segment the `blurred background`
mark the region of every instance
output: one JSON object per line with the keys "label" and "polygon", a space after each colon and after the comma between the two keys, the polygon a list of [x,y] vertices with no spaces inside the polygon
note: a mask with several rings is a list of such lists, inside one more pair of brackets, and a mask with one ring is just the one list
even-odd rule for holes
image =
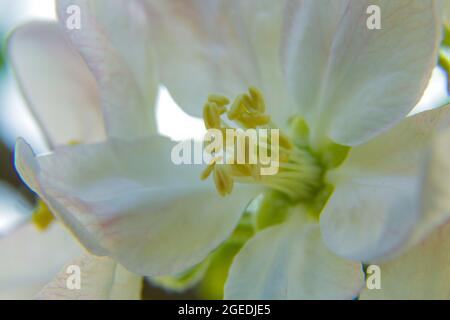
{"label": "blurred background", "polygon": [[[15,27],[31,20],[55,20],[55,8],[53,0],[0,0],[0,125],[0,242],[18,227],[27,223],[35,206],[35,197],[21,181],[15,172],[13,165],[13,150],[15,142],[18,137],[23,137],[32,145],[34,150],[39,153],[47,150],[44,139],[38,127],[26,105],[15,80],[13,70],[9,67],[6,47],[8,36]],[[158,128],[161,133],[175,140],[193,137],[201,137],[203,130],[202,120],[190,117],[180,110],[165,89],[161,87],[157,112]],[[448,86],[446,73],[443,68],[438,67],[434,70],[432,78],[424,95],[413,112],[421,111],[441,105],[448,99],[447,90]],[[162,291],[148,285],[145,288],[145,294],[147,298],[195,297],[192,291],[182,296],[171,296]],[[445,68],[445,63],[440,62]]]}

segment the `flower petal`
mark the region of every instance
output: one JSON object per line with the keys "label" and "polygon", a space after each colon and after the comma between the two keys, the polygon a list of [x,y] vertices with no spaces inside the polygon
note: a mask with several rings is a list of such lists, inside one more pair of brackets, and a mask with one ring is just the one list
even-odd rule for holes
{"label": "flower petal", "polygon": [[329,251],[322,241],[318,224],[307,222],[295,216],[280,225],[266,229],[260,232],[246,244],[236,257],[231,268],[225,290],[225,298],[230,299],[350,299],[356,297],[365,282],[361,264],[344,260]]}
{"label": "flower petal", "polygon": [[67,261],[79,255],[83,254],[84,250],[67,231],[59,223],[54,223],[44,232],[39,232],[33,224],[27,224],[7,236],[0,238],[0,299],[31,299],[60,269]]}
{"label": "flower petal", "polygon": [[395,126],[390,130],[380,135],[368,142],[352,149],[344,165],[340,170],[353,170],[370,171],[382,174],[418,175],[422,168],[422,164],[425,159],[425,153],[428,151],[435,136],[443,126],[447,125],[450,120],[450,105],[446,105],[438,108],[422,112],[409,116]]}
{"label": "flower petal", "polygon": [[267,103],[269,114],[277,119],[287,120],[285,95],[279,56],[279,46],[281,37],[283,12],[285,1],[260,0],[256,1],[222,0],[203,1],[195,0],[176,0],[172,1],[154,0],[148,2],[158,53],[158,63],[161,79],[179,105],[189,113],[200,116],[205,102],[209,94],[214,93],[224,94],[231,98],[246,91],[249,86],[256,86],[264,93]]}
{"label": "flower petal", "polygon": [[[59,0],[57,4],[58,15],[62,29],[66,31],[69,39],[85,60],[96,79],[99,87],[102,106],[104,111],[107,131],[110,136],[117,137],[134,137],[141,136],[156,132],[156,127],[154,107],[158,86],[150,37],[150,29],[145,10],[141,1],[101,0],[97,1],[77,0]],[[74,13],[71,9],[78,7],[81,20],[80,29],[67,27],[70,18]]]}
{"label": "flower petal", "polygon": [[[15,30],[9,39],[9,54],[22,90],[28,103],[46,135],[48,141],[51,145],[66,144],[70,141],[78,141],[87,143],[102,140],[105,136],[104,128],[97,87],[94,78],[81,58],[70,46],[56,24],[43,22],[34,22],[22,26]],[[46,76],[43,82],[42,76]]]}
{"label": "flower petal", "polygon": [[[323,138],[329,137],[338,143],[346,145],[356,145],[364,142],[391,126],[409,113],[421,97],[436,62],[441,30],[439,7],[435,1],[411,0],[390,1],[386,0],[363,0],[321,1],[308,0],[304,1],[293,1],[289,13],[285,42],[283,46],[284,67],[289,88],[297,100],[299,111],[311,124],[314,143],[320,143]],[[370,30],[367,25],[369,19],[374,13],[367,8],[374,5],[379,6],[381,17],[381,29]]]}
{"label": "flower petal", "polygon": [[419,198],[419,180],[411,177],[393,176],[375,176],[368,174],[356,175],[336,184],[334,192],[323,211],[320,220],[322,234],[325,242],[332,251],[341,256],[358,261],[367,261],[377,258],[398,248],[407,238],[420,217]]}
{"label": "flower petal", "polygon": [[443,4],[443,19],[444,23],[447,28],[450,28],[450,2],[446,1],[444,1]]}
{"label": "flower petal", "polygon": [[365,300],[370,299],[411,299],[415,300],[432,299],[450,299],[450,222],[436,230],[424,241],[401,256],[380,265],[381,275],[381,289],[377,290],[364,289],[361,294],[360,298]]}
{"label": "flower petal", "polygon": [[415,229],[414,233],[410,240],[413,245],[422,240],[438,227],[442,225],[450,219],[450,185],[448,184],[450,172],[450,130],[449,121],[447,121],[446,126],[436,134],[432,142],[431,151],[428,155],[425,167],[425,171],[422,186],[422,199],[421,197],[423,215],[421,221]]}
{"label": "flower petal", "polygon": [[200,181],[201,165],[174,165],[170,159],[173,143],[164,138],[154,137],[132,141],[112,140],[102,144],[58,148],[51,155],[34,158],[24,142],[19,140],[16,150],[16,165],[22,177],[72,230],[84,245],[95,254],[112,256],[129,269],[139,274],[154,276],[178,273],[198,263],[231,234],[239,219],[242,211],[255,194],[255,188],[235,190],[231,196],[220,198],[210,183]]}
{"label": "flower petal", "polygon": [[[436,155],[429,166],[434,175],[429,175],[430,182],[423,184],[424,164],[432,142],[440,128],[450,120],[450,107],[445,107],[423,112],[407,118],[392,129],[369,142],[352,149],[344,165],[329,174],[328,179],[335,185],[336,189],[321,215],[322,230],[325,241],[333,251],[350,259],[367,260],[378,258],[397,248],[413,234],[423,232],[425,220],[434,225],[445,219],[447,212],[444,208],[448,208],[444,184],[445,179],[437,179],[447,172],[445,163],[446,143],[450,138],[439,134],[440,141],[435,148]],[[428,199],[429,209],[424,210],[423,198]],[[432,205],[440,205],[436,210],[432,210]]]}
{"label": "flower petal", "polygon": [[[85,255],[67,264],[53,280],[49,283],[36,295],[35,299],[42,300],[135,300],[140,299],[142,287],[142,277],[131,273],[108,257],[96,257],[86,253]],[[80,272],[80,288],[68,288],[67,284],[70,280],[69,277],[76,275],[75,272],[67,272],[68,268],[73,266],[78,267]]]}

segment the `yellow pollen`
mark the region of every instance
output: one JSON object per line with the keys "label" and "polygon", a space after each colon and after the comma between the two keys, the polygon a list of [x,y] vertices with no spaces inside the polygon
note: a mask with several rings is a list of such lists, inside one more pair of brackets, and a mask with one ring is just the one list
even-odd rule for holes
{"label": "yellow pollen", "polygon": [[220,112],[219,112],[217,104],[216,104],[212,102],[207,102],[204,107],[203,112],[203,116],[205,125],[207,129],[218,129],[221,127],[221,123]]}
{"label": "yellow pollen", "polygon": [[40,199],[37,201],[37,205],[35,210],[32,215],[32,221],[39,231],[45,231],[54,219],[53,215],[45,203]]}

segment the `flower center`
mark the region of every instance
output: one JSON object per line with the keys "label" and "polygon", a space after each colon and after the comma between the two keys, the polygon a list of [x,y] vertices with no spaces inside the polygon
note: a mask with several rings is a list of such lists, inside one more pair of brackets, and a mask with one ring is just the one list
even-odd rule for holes
{"label": "flower center", "polygon": [[[284,194],[293,202],[306,202],[315,198],[324,186],[324,178],[325,168],[320,159],[307,144],[302,142],[302,137],[307,131],[306,124],[299,118],[290,119],[290,135],[283,133],[271,120],[270,116],[265,113],[266,105],[262,93],[254,87],[250,87],[248,93],[239,95],[229,107],[230,100],[224,96],[216,95],[210,95],[204,107],[203,112],[204,123],[208,131],[206,140],[214,140],[205,146],[206,152],[210,154],[212,159],[207,168],[203,171],[201,179],[206,179],[212,174],[219,195],[226,196],[232,192],[234,183],[259,184]],[[219,138],[222,143],[216,143]]]}

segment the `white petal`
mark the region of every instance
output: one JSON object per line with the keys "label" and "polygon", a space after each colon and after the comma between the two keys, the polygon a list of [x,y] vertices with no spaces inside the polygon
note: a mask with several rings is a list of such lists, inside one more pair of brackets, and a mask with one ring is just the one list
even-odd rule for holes
{"label": "white petal", "polygon": [[406,118],[390,130],[380,135],[368,142],[353,148],[343,166],[338,170],[353,170],[370,171],[382,174],[418,175],[422,168],[426,153],[428,153],[435,134],[450,121],[450,106],[449,105],[415,114]]}
{"label": "white petal", "polygon": [[[312,125],[314,141],[320,142],[326,135],[339,143],[347,145],[356,145],[366,141],[390,126],[408,114],[418,101],[424,91],[437,58],[437,52],[440,40],[441,22],[436,1],[412,0],[363,0],[321,1],[294,1],[289,11],[286,40],[283,49],[284,64],[289,88],[297,99],[299,111]],[[369,5],[377,5],[381,12],[381,30],[370,30],[366,23],[371,14],[365,13]]]}
{"label": "white petal", "polygon": [[9,54],[22,90],[27,101],[51,145],[64,144],[74,140],[87,143],[101,140],[105,136],[99,96],[95,80],[85,64],[76,51],[72,49],[55,23],[36,22],[24,25],[15,30],[9,41]]}
{"label": "white petal", "polygon": [[336,183],[334,192],[321,214],[321,231],[325,242],[332,251],[341,256],[358,261],[366,261],[377,258],[398,248],[408,237],[409,233],[420,218],[419,197],[419,180],[412,177],[396,176],[380,176],[361,173],[359,175],[355,172],[352,177]]}
{"label": "white petal", "polygon": [[448,1],[443,1],[443,17],[444,23],[447,28],[450,28],[450,2]]}
{"label": "white petal", "polygon": [[278,119],[287,120],[285,95],[279,58],[279,46],[281,37],[283,12],[285,1],[260,0],[256,1],[222,0],[203,1],[195,0],[177,0],[173,1],[156,0],[148,1],[158,53],[158,64],[161,74],[161,80],[181,107],[191,114],[201,115],[203,105],[210,93],[224,94],[234,99],[237,94],[244,93],[250,85],[259,87],[266,97],[270,115]]}
{"label": "white petal", "polygon": [[424,241],[403,255],[393,260],[380,264],[381,272],[381,290],[373,290],[365,289],[361,294],[360,299],[412,299],[416,300],[429,299],[441,299],[450,300],[450,223],[445,224],[447,225],[442,226],[433,233]]}
{"label": "white petal", "polygon": [[[135,300],[140,299],[142,287],[142,277],[131,273],[108,257],[98,257],[87,254],[79,258],[74,260],[65,265],[57,276],[49,283],[36,295],[35,299],[42,300]],[[68,287],[68,283],[72,285],[72,277],[77,275],[73,268],[78,266],[80,273],[80,288],[72,287]]]}
{"label": "white petal", "polygon": [[80,255],[85,251],[82,248],[69,233],[59,223],[53,223],[45,232],[39,232],[34,225],[30,224],[25,225],[9,235],[0,239],[0,299],[31,299],[60,269],[66,262]]}
{"label": "white petal", "polygon": [[272,227],[262,231],[249,241],[237,255],[231,268],[225,289],[225,298],[230,299],[351,299],[356,297],[363,284],[364,276],[360,264],[344,260],[330,252],[322,242],[319,227],[316,223],[309,223],[297,217],[293,217],[279,226]]}
{"label": "white petal", "polygon": [[[325,241],[333,251],[346,257],[361,260],[370,260],[379,257],[397,248],[408,239],[412,243],[416,242],[434,227],[447,219],[450,206],[447,201],[448,197],[445,175],[447,168],[449,133],[441,132],[440,128],[450,120],[450,108],[447,106],[420,113],[409,117],[390,130],[367,143],[353,148],[343,166],[336,169],[328,178],[335,181],[336,190],[325,208],[321,218]],[[425,161],[434,140],[434,152],[430,158],[427,171],[424,172]],[[428,178],[423,179],[424,173]]]}
{"label": "white petal", "polygon": [[[157,89],[156,72],[154,64],[154,55],[151,48],[150,29],[142,2],[136,1],[103,0],[99,1],[76,0],[60,0],[57,7],[61,28],[65,30],[71,42],[83,57],[94,75],[98,83],[108,134],[117,137],[133,137],[145,135],[156,131],[154,106]],[[80,29],[66,27],[66,23],[70,23],[69,19],[74,13],[70,10],[74,5],[80,7],[81,22]]]}
{"label": "white petal", "polygon": [[450,127],[447,122],[445,128],[436,133],[431,146],[431,152],[427,153],[427,158],[422,186],[422,209],[423,213],[421,221],[416,227],[410,241],[413,244],[424,239],[428,235],[436,228],[446,222],[450,220],[450,186],[448,182],[450,173]]}
{"label": "white petal", "polygon": [[60,148],[50,155],[36,158],[20,139],[16,149],[16,165],[23,178],[74,232],[83,244],[96,254],[112,256],[129,269],[137,273],[150,276],[174,274],[200,262],[232,232],[243,210],[258,190],[237,188],[231,196],[221,198],[209,182],[200,182],[200,173],[204,165],[173,165],[170,157],[173,144],[166,139],[155,137],[129,142],[114,140],[101,144]]}

